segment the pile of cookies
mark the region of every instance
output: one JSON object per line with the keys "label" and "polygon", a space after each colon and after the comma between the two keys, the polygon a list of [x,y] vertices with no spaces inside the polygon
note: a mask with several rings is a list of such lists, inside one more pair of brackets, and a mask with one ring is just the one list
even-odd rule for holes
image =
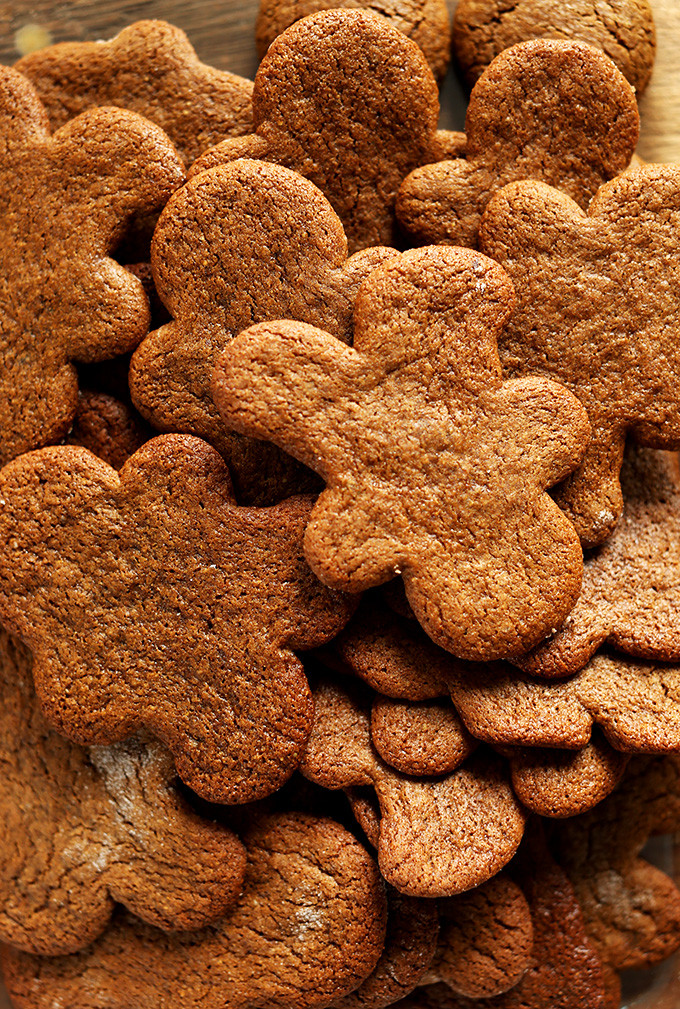
{"label": "pile of cookies", "polygon": [[465,135],[438,130],[438,85],[450,55],[444,2],[386,4],[383,12],[264,0],[256,34],[264,56],[254,83],[202,65],[182,32],[158,20],[135,23],[109,42],[59,44],[0,70],[0,756],[0,959],[8,992],[17,1009],[580,1009],[619,1009],[622,971],[659,964],[680,948],[680,890],[645,845],[680,828],[680,168],[637,163],[638,94],[652,73],[653,26],[646,0],[620,0],[614,24],[571,6],[555,31],[555,3],[461,0],[453,27],[453,47],[472,86]]}

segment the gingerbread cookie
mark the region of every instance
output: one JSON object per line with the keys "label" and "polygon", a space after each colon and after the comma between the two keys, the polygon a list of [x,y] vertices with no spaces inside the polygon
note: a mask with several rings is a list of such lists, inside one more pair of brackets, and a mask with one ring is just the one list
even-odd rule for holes
{"label": "gingerbread cookie", "polygon": [[80,390],[78,400],[78,406],[72,427],[65,440],[66,444],[83,446],[116,469],[120,469],[127,459],[151,437],[152,432],[133,408],[121,401],[104,393]]}
{"label": "gingerbread cookie", "polygon": [[649,166],[628,172],[600,189],[586,213],[565,195],[538,182],[515,183],[497,194],[487,209],[480,234],[481,247],[505,266],[514,280],[519,308],[498,340],[504,374],[515,376],[541,375],[559,381],[576,394],[587,410],[594,432],[582,465],[556,494],[556,499],[574,523],[585,547],[600,545],[613,531],[624,507],[619,479],[626,437],[652,448],[680,447],[680,352],[674,331],[680,323],[680,265],[669,253],[676,241],[675,214],[680,205],[680,169],[676,166]]}
{"label": "gingerbread cookie", "polygon": [[34,654],[37,695],[47,717],[63,735],[82,744],[118,742],[144,726],[170,746],[181,778],[203,797],[220,802],[244,802],[272,792],[290,776],[303,753],[312,720],[312,699],[301,663],[291,649],[316,647],[333,636],[349,617],[350,603],[318,582],[303,560],[301,540],[313,501],[300,496],[268,509],[240,508],[234,503],[227,469],[216,451],[196,438],[172,434],[149,441],[117,472],[83,448],[57,447],[31,453],[5,467],[0,474],[0,616],[8,629],[27,643]]}
{"label": "gingerbread cookie", "polygon": [[[382,874],[390,885],[411,896],[447,896],[467,890],[489,879],[511,859],[521,839],[526,817],[514,798],[500,759],[487,754],[476,756],[452,774],[437,780],[407,778],[388,767],[372,749],[370,733],[370,699],[351,681],[341,686],[324,680],[314,691],[315,722],[300,770],[314,782],[330,789],[372,785],[380,806],[378,857]],[[369,839],[376,836],[368,819]]]}
{"label": "gingerbread cookie", "polygon": [[321,10],[365,8],[384,17],[396,28],[418,45],[436,78],[441,81],[447,72],[450,58],[451,28],[446,0],[361,0],[358,4],[352,0],[261,0],[256,27],[256,41],[260,56],[264,57],[271,43],[296,21]]}
{"label": "gingerbread cookie", "polygon": [[619,0],[615,3],[602,4],[594,0],[577,0],[566,4],[561,0],[514,0],[509,4],[503,0],[459,0],[453,20],[453,48],[458,63],[469,83],[473,85],[488,65],[504,50],[518,43],[539,38],[579,40],[603,51],[615,64],[640,96],[647,86],[653,69],[656,46],[653,14],[648,0]]}
{"label": "gingerbread cookie", "polygon": [[130,388],[136,407],[157,429],[197,434],[210,442],[226,458],[233,473],[238,500],[243,503],[270,503],[296,491],[304,471],[273,447],[229,433],[212,402],[209,387],[214,360],[236,334],[251,323],[286,316],[323,327],[347,342],[351,338],[352,310],[358,286],[376,265],[397,254],[392,249],[372,249],[347,259],[347,245],[341,223],[321,193],[311,183],[286,169],[253,161],[241,161],[198,176],[175,195],[163,212],[154,236],[151,260],[160,297],[172,313],[173,321],[149,335],[135,353],[130,370]]}
{"label": "gingerbread cookie", "polygon": [[383,760],[404,774],[420,776],[449,774],[462,764],[475,748],[476,742],[466,730],[455,710],[450,703],[427,701],[416,703],[393,700],[386,697],[377,696],[373,703],[371,715],[371,736],[373,745]]}
{"label": "gingerbread cookie", "polygon": [[169,753],[158,743],[138,740],[88,751],[63,740],[47,726],[36,706],[31,679],[30,653],[0,629],[0,865],[0,940],[30,952],[52,955],[80,950],[105,930],[117,901],[151,924],[174,932],[200,927],[221,916],[240,891],[245,871],[245,851],[231,830],[198,817],[176,789],[174,768]]}
{"label": "gingerbread cookie", "polygon": [[117,1009],[205,1009],[206,1001],[230,1009],[250,1009],[256,1005],[273,1009],[321,1009],[357,987],[373,970],[383,948],[386,910],[383,885],[373,861],[359,842],[334,821],[300,814],[278,814],[254,822],[243,838],[249,855],[244,891],[223,919],[206,931],[170,936],[121,914],[107,932],[85,952],[67,957],[41,958],[4,949],[1,960],[8,990],[17,1009],[53,1009],[59,1002],[70,1009],[93,1009],[94,1005]]}
{"label": "gingerbread cookie", "polygon": [[680,478],[677,455],[629,447],[621,472],[621,484],[624,500],[623,514],[611,536],[601,548],[585,558],[582,590],[576,605],[560,629],[518,663],[525,671],[542,676],[562,676],[582,669],[601,645],[606,644],[633,655],[655,660],[680,662]]}
{"label": "gingerbread cookie", "polygon": [[244,135],[252,130],[252,82],[201,63],[183,31],[161,20],[141,20],[127,27],[109,41],[61,43],[31,54],[18,61],[15,68],[31,80],[47,111],[52,126],[55,130],[83,112],[97,106],[113,106],[134,111],[160,126],[170,138],[186,164],[190,164],[203,152],[226,138]]}
{"label": "gingerbread cookie", "polygon": [[517,45],[498,56],[473,89],[466,119],[467,146],[465,157],[416,168],[400,188],[396,206],[397,218],[412,240],[420,244],[443,243],[477,247],[481,217],[493,194],[511,181],[535,178],[561,189],[585,209],[600,186],[627,168],[638,140],[639,118],[633,89],[607,57],[584,43],[537,40]]}
{"label": "gingerbread cookie", "polygon": [[361,287],[355,304],[353,350],[323,331],[288,321],[256,325],[239,334],[218,360],[213,379],[213,398],[227,424],[250,436],[269,439],[319,473],[327,484],[315,507],[305,535],[305,556],[324,583],[357,593],[402,573],[408,601],[422,626],[436,642],[456,655],[477,661],[522,654],[563,621],[578,596],[583,556],[573,528],[545,491],[578,464],[590,433],[584,412],[560,386],[540,380],[503,383],[494,339],[512,312],[512,289],[498,265],[470,250],[434,247],[407,252],[376,269]]}
{"label": "gingerbread cookie", "polygon": [[300,173],[320,187],[343,223],[351,251],[381,244],[395,244],[394,200],[402,180],[415,168],[440,156],[436,134],[439,106],[436,81],[418,46],[378,15],[367,10],[324,10],[292,25],[272,43],[256,75],[253,96],[254,135],[223,142],[202,156],[192,168],[192,174],[241,157],[276,162]]}
{"label": "gingerbread cookie", "polygon": [[137,213],[161,207],[183,180],[182,168],[169,140],[159,128],[128,111],[107,109],[89,111],[50,137],[45,111],[30,83],[14,70],[0,66],[0,147],[3,153],[0,177],[0,416],[3,431],[0,464],[38,446],[58,441],[68,430],[77,409],[77,375],[72,362],[104,360],[133,348],[147,332],[150,311],[141,283],[109,257],[128,220]]}

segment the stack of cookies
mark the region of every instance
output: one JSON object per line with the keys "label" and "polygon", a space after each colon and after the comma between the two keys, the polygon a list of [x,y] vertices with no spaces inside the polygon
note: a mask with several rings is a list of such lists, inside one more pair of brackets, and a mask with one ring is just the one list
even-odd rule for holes
{"label": "stack of cookies", "polygon": [[438,86],[448,60],[448,18],[441,2],[385,4],[384,14],[266,0],[257,26],[263,59],[254,83],[201,64],[182,32],[157,20],[135,23],[109,42],[60,44],[0,70],[0,721],[0,961],[16,1009],[620,1009],[622,971],[659,964],[680,948],[680,893],[664,861],[670,842],[647,842],[680,829],[680,168],[637,163],[638,93],[652,72],[653,28],[646,1],[620,2],[615,26],[571,10],[555,31],[555,3],[502,3],[460,2],[453,47],[473,86],[464,135],[438,130]]}

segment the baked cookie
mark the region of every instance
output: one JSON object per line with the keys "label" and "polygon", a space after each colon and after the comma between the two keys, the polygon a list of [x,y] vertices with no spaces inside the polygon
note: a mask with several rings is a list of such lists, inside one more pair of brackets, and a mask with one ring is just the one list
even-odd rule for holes
{"label": "baked cookie", "polygon": [[468,733],[453,706],[449,703],[438,701],[406,702],[377,695],[373,701],[371,713],[371,737],[373,745],[383,760],[402,773],[417,776],[435,776],[449,774],[462,764],[475,749],[477,743]]}
{"label": "baked cookie", "polygon": [[211,149],[193,165],[192,174],[241,157],[271,161],[297,171],[320,187],[343,223],[351,251],[395,241],[394,201],[401,182],[415,167],[440,157],[436,134],[439,106],[437,83],[418,46],[380,16],[367,10],[325,10],[295,23],[272,43],[256,75],[253,96],[254,133],[249,137],[226,141]]}
{"label": "baked cookie", "polygon": [[480,220],[493,194],[515,180],[536,179],[559,188],[585,209],[600,186],[624,170],[629,164],[639,137],[639,117],[633,88],[605,55],[584,43],[537,40],[514,46],[497,57],[473,89],[466,117],[467,144],[465,156],[416,168],[402,184],[396,203],[397,218],[414,244],[440,243],[478,247]]}
{"label": "baked cookie", "polygon": [[361,287],[355,303],[353,350],[322,330],[289,321],[260,324],[241,332],[218,359],[213,380],[213,398],[226,423],[242,433],[271,440],[317,472],[327,481],[305,533],[305,556],[324,583],[357,593],[402,573],[410,607],[433,640],[457,656],[479,661],[522,654],[562,623],[578,596],[583,556],[573,528],[545,491],[578,464],[590,434],[583,409],[561,386],[541,380],[502,382],[495,340],[512,312],[513,293],[505,275],[491,260],[467,249],[435,247],[407,252],[376,269]]}
{"label": "baked cookie", "polygon": [[602,50],[617,66],[639,95],[644,91],[650,79],[654,63],[656,44],[653,14],[649,0],[615,0],[606,4],[591,0],[518,0],[509,4],[504,0],[458,0],[453,22],[453,50],[458,63],[469,83],[473,85],[485,69],[500,52],[516,44],[536,38],[579,40]]}
{"label": "baked cookie", "polygon": [[152,244],[152,265],[158,292],[174,320],[150,334],[136,351],[130,367],[130,391],[137,408],[159,430],[197,434],[211,443],[229,463],[239,503],[269,504],[297,491],[316,489],[316,478],[276,448],[228,432],[212,401],[209,387],[214,362],[233,337],[249,324],[285,316],[325,328],[344,341],[351,339],[352,311],[358,286],[374,267],[397,254],[391,249],[376,248],[347,258],[347,244],[340,221],[316,186],[294,173],[279,166],[244,160],[204,173],[190,181],[168,204],[161,217]]}
{"label": "baked cookie", "polygon": [[201,63],[184,32],[162,20],[141,20],[125,28],[110,41],[60,43],[26,56],[17,62],[16,69],[31,80],[47,111],[52,128],[57,129],[86,110],[99,106],[112,106],[133,111],[160,126],[170,138],[185,163],[190,164],[203,152],[226,138],[244,135],[252,130],[252,82]]}
{"label": "baked cookie", "polygon": [[234,503],[228,472],[219,455],[206,444],[190,436],[170,435],[150,440],[117,472],[83,448],[56,447],[25,455],[0,471],[0,619],[33,650],[37,695],[46,717],[62,734],[81,744],[114,743],[145,727],[169,746],[183,781],[205,798],[220,802],[245,802],[271,793],[290,777],[303,753],[312,722],[312,699],[301,663],[291,649],[315,647],[330,639],[348,619],[351,603],[319,583],[303,560],[302,539],[313,501],[300,496],[268,509],[241,508]]}
{"label": "baked cookie", "polygon": [[560,382],[582,400],[594,432],[581,466],[556,493],[556,500],[573,521],[586,548],[601,544],[613,531],[624,507],[619,476],[627,437],[648,448],[680,448],[680,353],[675,333],[680,323],[680,265],[670,253],[677,240],[675,214],[680,205],[680,169],[676,166],[649,166],[630,171],[601,188],[586,213],[564,194],[538,182],[516,183],[497,193],[487,209],[480,234],[481,247],[508,269],[516,288],[518,308],[499,338],[499,351],[506,376],[541,375]]}
{"label": "baked cookie", "polygon": [[255,821],[243,837],[249,859],[243,892],[224,918],[207,930],[170,936],[122,914],[102,937],[82,953],[66,957],[40,958],[5,948],[2,952],[2,967],[8,991],[17,1009],[52,1009],[59,1002],[70,1009],[177,1009],[205,1009],[206,1000],[225,1009],[249,1009],[257,1005],[273,1009],[321,1009],[356,988],[374,969],[383,949],[386,915],[384,889],[376,866],[361,844],[334,821],[302,814],[278,814]]}
{"label": "baked cookie", "polygon": [[0,465],[30,449],[58,441],[66,434],[76,413],[78,385],[74,362],[105,360],[132,349],[148,332],[149,308],[142,284],[110,257],[128,221],[137,213],[161,208],[183,179],[183,170],[171,143],[159,128],[127,110],[93,109],[50,136],[46,114],[31,84],[12,68],[0,67],[0,147],[4,151],[0,168],[0,423],[3,432]]}
{"label": "baked cookie", "polygon": [[112,396],[102,393],[80,389],[78,399],[78,405],[73,424],[65,440],[66,444],[83,446],[115,469],[120,469],[130,456],[152,436],[152,431],[132,407]]}
{"label": "baked cookie", "polygon": [[295,22],[311,14],[328,9],[348,9],[365,8],[386,18],[392,26],[400,31],[418,45],[436,78],[441,81],[447,72],[450,58],[451,30],[448,8],[445,0],[371,0],[295,0],[261,0],[256,27],[256,41],[260,56],[264,57],[271,43]]}

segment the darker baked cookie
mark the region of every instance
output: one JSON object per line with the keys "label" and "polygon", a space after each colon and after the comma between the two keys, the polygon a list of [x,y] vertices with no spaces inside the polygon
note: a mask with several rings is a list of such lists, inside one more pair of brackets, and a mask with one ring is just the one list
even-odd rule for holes
{"label": "darker baked cookie", "polygon": [[73,424],[65,440],[66,444],[83,446],[116,469],[120,469],[127,459],[152,436],[152,431],[137,412],[125,403],[107,394],[80,389],[77,409]]}

